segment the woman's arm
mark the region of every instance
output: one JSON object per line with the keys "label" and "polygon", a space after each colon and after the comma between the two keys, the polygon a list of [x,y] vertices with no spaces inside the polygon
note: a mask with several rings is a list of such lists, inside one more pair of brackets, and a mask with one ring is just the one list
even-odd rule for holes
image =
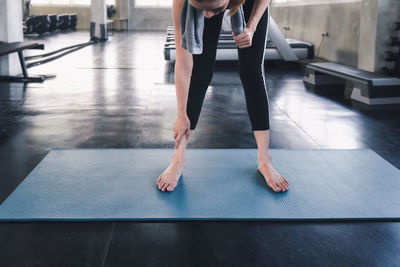
{"label": "woman's arm", "polygon": [[190,83],[191,76],[193,65],[193,61],[192,54],[188,52],[188,51],[181,47],[180,28],[180,16],[183,3],[183,0],[173,0],[172,14],[173,18],[174,34],[176,54],[175,71],[174,75],[175,79],[176,94],[177,100],[177,118],[174,123],[174,139],[176,140],[174,148],[177,149],[179,148],[180,142],[185,134],[188,140],[190,136],[190,121],[186,113],[188,94]]}
{"label": "woman's arm", "polygon": [[175,73],[174,75],[175,79],[176,92],[177,100],[177,109],[179,117],[186,117],[186,110],[188,94],[192,69],[193,65],[193,61],[192,54],[188,52],[188,51],[181,47],[180,42],[180,17],[183,1],[184,0],[173,0],[173,6],[172,10],[174,31],[175,45],[176,52]]}
{"label": "woman's arm", "polygon": [[254,33],[255,32],[259,21],[261,18],[270,2],[270,0],[255,0],[251,15],[247,24],[247,27],[251,29]]}

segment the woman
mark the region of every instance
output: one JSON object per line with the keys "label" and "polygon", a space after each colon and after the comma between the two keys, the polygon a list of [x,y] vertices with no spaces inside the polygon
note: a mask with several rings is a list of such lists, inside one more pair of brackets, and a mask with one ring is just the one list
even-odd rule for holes
{"label": "woman", "polygon": [[264,76],[264,54],[267,38],[267,27],[269,15],[268,7],[270,0],[189,0],[189,4],[198,10],[202,10],[204,15],[203,49],[202,54],[192,54],[181,47],[180,26],[180,17],[182,6],[184,0],[173,0],[172,14],[173,18],[176,51],[175,80],[178,113],[174,125],[175,150],[170,165],[158,178],[157,183],[158,189],[162,191],[173,191],[177,184],[182,173],[185,153],[191,130],[195,129],[206,92],[212,78],[218,40],[222,23],[224,11],[230,9],[229,15],[233,15],[242,4],[247,28],[241,34],[233,36],[238,49],[239,74],[245,93],[246,105],[258,149],[258,170],[264,177],[268,186],[276,192],[285,192],[289,186],[289,182],[272,167],[272,159],[268,151],[269,143],[269,122],[268,99]]}

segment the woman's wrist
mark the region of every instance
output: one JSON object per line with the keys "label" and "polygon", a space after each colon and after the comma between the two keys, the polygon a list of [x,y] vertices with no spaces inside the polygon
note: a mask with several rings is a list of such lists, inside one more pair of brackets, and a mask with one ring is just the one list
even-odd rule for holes
{"label": "woman's wrist", "polygon": [[186,112],[184,111],[179,111],[178,109],[177,117],[180,118],[186,118],[187,116]]}
{"label": "woman's wrist", "polygon": [[257,23],[256,19],[252,18],[248,21],[248,22],[246,27],[250,29],[253,33],[255,32],[257,27]]}

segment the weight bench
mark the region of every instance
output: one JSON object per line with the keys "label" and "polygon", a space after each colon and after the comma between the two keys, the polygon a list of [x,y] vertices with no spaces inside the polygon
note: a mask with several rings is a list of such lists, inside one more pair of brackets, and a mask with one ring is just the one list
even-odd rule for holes
{"label": "weight bench", "polygon": [[332,86],[336,87],[338,89],[345,89],[346,86],[352,88],[351,99],[370,105],[395,104],[400,104],[400,78],[383,75],[354,68],[330,62],[322,62],[320,63],[311,63],[306,66],[304,78],[303,80],[306,86],[310,86],[316,89]]}
{"label": "weight bench", "polygon": [[53,75],[28,76],[27,70],[23,54],[23,50],[28,49],[39,49],[43,50],[45,45],[41,44],[32,42],[14,42],[10,43],[0,42],[0,56],[2,56],[17,52],[18,54],[23,76],[0,76],[0,81],[23,82],[43,82],[47,78],[55,76]]}

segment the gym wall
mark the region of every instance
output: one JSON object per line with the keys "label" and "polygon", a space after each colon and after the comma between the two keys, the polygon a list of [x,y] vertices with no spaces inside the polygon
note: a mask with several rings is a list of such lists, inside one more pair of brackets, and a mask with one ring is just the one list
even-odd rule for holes
{"label": "gym wall", "polygon": [[[286,26],[291,29],[287,33],[287,38],[292,38],[306,41],[314,44],[316,53],[319,45],[321,43],[319,54],[318,56],[325,59],[347,65],[357,67],[358,61],[359,38],[360,26],[360,2],[355,3],[322,4],[290,6],[274,6],[271,10],[271,14],[281,29]],[[322,32],[329,32],[329,37],[322,41]]]}
{"label": "gym wall", "polygon": [[129,0],[129,29],[140,30],[157,30],[166,31],[168,25],[172,25],[172,9],[168,7],[163,8],[163,7],[158,8],[138,7],[134,5],[134,0]]}

